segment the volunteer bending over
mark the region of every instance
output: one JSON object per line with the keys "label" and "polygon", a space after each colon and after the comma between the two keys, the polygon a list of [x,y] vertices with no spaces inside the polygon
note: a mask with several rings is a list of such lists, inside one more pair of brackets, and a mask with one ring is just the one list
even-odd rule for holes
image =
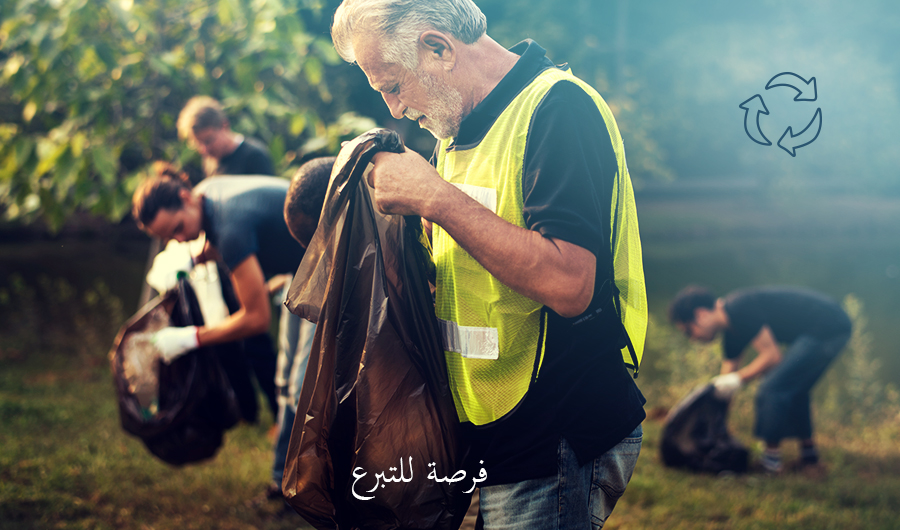
{"label": "volunteer bending over", "polygon": [[[754,434],[767,444],[760,464],[767,472],[778,473],[783,470],[780,444],[783,439],[795,438],[800,440],[800,467],[819,465],[819,452],[814,442],[810,408],[810,391],[842,350],[851,336],[851,320],[836,302],[817,292],[795,287],[758,287],[736,291],[723,298],[717,298],[705,288],[690,285],[676,295],[669,309],[670,320],[692,339],[708,343],[723,333],[723,357],[721,373],[712,380],[717,397],[729,399],[747,382],[757,378],[763,379],[756,396],[756,419]],[[742,364],[742,356],[748,345],[758,352],[751,361]],[[779,344],[789,344],[784,351]]]}
{"label": "volunteer bending over", "polygon": [[[168,327],[158,332],[154,340],[166,363],[199,346],[230,342],[268,331],[271,318],[271,308],[266,280],[274,275],[295,272],[305,250],[290,235],[281,213],[289,182],[277,177],[229,177],[205,180],[192,191],[183,181],[170,178],[151,178],[143,183],[133,195],[133,214],[140,227],[147,233],[164,241],[171,239],[181,242],[196,240],[204,232],[208,243],[201,256],[192,256],[195,261],[204,261],[214,255],[220,256],[230,272],[240,309],[215,326]],[[191,263],[184,263],[184,270],[189,270]]]}

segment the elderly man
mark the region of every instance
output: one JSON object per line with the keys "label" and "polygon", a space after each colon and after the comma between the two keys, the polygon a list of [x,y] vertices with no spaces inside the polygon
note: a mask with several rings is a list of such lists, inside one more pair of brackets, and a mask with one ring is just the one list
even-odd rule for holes
{"label": "elderly man", "polygon": [[[369,178],[378,208],[387,213],[420,215],[432,235],[437,276],[436,312],[442,327],[451,388],[458,414],[470,441],[474,462],[482,461],[488,476],[481,487],[480,510],[485,528],[578,529],[602,526],[629,481],[640,450],[644,401],[622,359],[623,329],[612,272],[611,231],[633,234],[626,246],[638,274],[643,298],[643,279],[633,206],[621,138],[611,112],[597,93],[566,70],[555,67],[536,43],[527,40],[508,51],[485,34],[485,15],[469,0],[345,0],[336,12],[331,35],[343,59],[359,64],[373,88],[381,93],[393,116],[413,119],[439,139],[435,167],[414,152],[377,154]],[[626,226],[614,227],[623,211],[611,211],[611,204],[623,205]],[[619,203],[613,202],[613,189],[619,190]]]}

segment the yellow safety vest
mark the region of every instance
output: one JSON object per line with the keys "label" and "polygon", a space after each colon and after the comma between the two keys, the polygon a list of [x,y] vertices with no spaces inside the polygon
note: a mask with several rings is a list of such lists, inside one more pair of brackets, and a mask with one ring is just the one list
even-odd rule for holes
{"label": "yellow safety vest", "polygon": [[[541,304],[515,292],[497,280],[469,255],[438,225],[433,226],[433,254],[437,272],[436,312],[442,327],[450,384],[459,418],[477,425],[486,425],[506,415],[519,403],[539,373],[546,342],[546,315]],[[517,95],[498,118],[481,142],[470,148],[450,148],[450,140],[442,140],[438,154],[437,169],[442,177],[510,223],[524,228],[522,185],[523,162],[529,125],[536,108],[553,85],[562,80],[574,82],[593,98],[606,122],[618,162],[618,174],[613,189],[611,220],[615,277],[620,294],[618,308],[635,351],[635,356],[623,347],[624,359],[636,372],[642,353],[647,321],[647,313],[640,245],[633,195],[620,134],[611,111],[596,91],[567,71],[552,68],[543,72]]]}

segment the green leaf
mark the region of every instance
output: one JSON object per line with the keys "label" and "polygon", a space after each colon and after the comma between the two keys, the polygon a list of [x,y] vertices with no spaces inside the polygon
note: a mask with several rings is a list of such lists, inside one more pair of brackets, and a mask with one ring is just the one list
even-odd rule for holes
{"label": "green leaf", "polygon": [[168,77],[172,76],[174,72],[172,68],[168,65],[158,58],[154,56],[150,58],[150,65],[153,70],[159,74],[164,77]]}
{"label": "green leaf", "polygon": [[306,119],[305,115],[301,114],[295,114],[291,119],[290,126],[290,130],[291,134],[295,136],[299,136],[306,126]]}
{"label": "green leaf", "polygon": [[83,51],[77,67],[79,76],[84,79],[91,79],[105,72],[106,68],[98,56],[94,47],[88,46]]}
{"label": "green leaf", "polygon": [[269,151],[274,161],[279,161],[283,159],[285,154],[285,145],[284,138],[280,135],[276,135],[269,143]]}
{"label": "green leaf", "polygon": [[103,183],[108,186],[115,185],[117,172],[116,169],[117,164],[116,159],[108,147],[103,143],[99,143],[91,146],[91,154],[94,164],[102,179]]}
{"label": "green leaf", "polygon": [[3,69],[3,77],[8,79],[17,73],[21,67],[25,64],[25,59],[23,55],[19,54],[13,54],[7,59]]}
{"label": "green leaf", "polygon": [[326,63],[332,65],[339,64],[343,61],[335,49],[330,39],[316,38],[312,44],[317,53]]}
{"label": "green leaf", "polygon": [[23,119],[26,123],[31,121],[35,115],[37,111],[37,104],[33,101],[28,101],[23,108],[22,115]]}
{"label": "green leaf", "polygon": [[[14,174],[18,167],[14,151],[9,150],[0,163],[0,183],[9,183],[12,179]],[[9,191],[7,186],[7,193]]]}
{"label": "green leaf", "polygon": [[205,78],[207,74],[206,70],[202,64],[197,63],[193,63],[190,67],[192,75],[196,79],[200,80]]}
{"label": "green leaf", "polygon": [[315,57],[307,56],[303,69],[307,80],[313,86],[319,85],[322,81],[324,70],[323,66],[320,60]]}
{"label": "green leaf", "polygon": [[65,152],[69,152],[70,148],[68,144],[57,144],[56,146],[49,145],[44,149],[40,149],[37,151],[44,151],[44,153],[39,155],[39,162],[36,169],[36,172],[41,175],[52,171],[57,164],[58,160]]}
{"label": "green leaf", "polygon": [[24,166],[30,157],[34,154],[35,141],[28,137],[19,137],[15,145],[15,160],[16,166],[20,167]]}

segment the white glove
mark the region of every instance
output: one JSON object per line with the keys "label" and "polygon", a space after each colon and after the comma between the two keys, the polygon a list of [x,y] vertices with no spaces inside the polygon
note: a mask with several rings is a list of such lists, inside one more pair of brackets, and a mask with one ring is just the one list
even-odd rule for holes
{"label": "white glove", "polygon": [[194,265],[189,243],[182,243],[172,240],[155,258],[152,266],[147,275],[146,280],[148,284],[160,293],[164,293],[174,288],[177,283],[177,276],[179,272],[189,272]]}
{"label": "white glove", "polygon": [[189,351],[197,348],[199,343],[197,326],[190,326],[186,327],[166,327],[153,334],[151,341],[161,354],[161,360],[167,364],[173,360]]}
{"label": "white glove", "polygon": [[711,384],[715,387],[714,392],[715,397],[725,400],[731,399],[740,388],[742,385],[742,377],[736,372],[730,372],[732,373],[723,374],[715,377],[711,380]]}

